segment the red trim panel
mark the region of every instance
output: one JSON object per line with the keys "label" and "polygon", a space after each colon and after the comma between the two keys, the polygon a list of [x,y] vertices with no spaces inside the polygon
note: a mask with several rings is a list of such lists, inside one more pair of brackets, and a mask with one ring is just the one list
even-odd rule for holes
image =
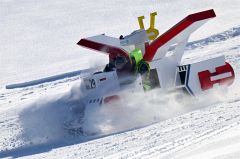
{"label": "red trim panel", "polygon": [[109,57],[110,59],[108,60],[112,61],[110,60],[112,59],[118,55],[123,56],[129,58],[129,56],[127,52],[127,51],[124,50],[120,48],[105,44],[101,43],[100,43],[86,39],[81,39],[77,44],[84,47],[92,49],[98,51],[106,53],[109,53]]}
{"label": "red trim panel", "polygon": [[105,103],[110,103],[116,101],[117,101],[121,98],[117,95],[111,95],[113,96],[109,96],[105,98],[104,99],[104,103],[107,104]]}
{"label": "red trim panel", "polygon": [[[227,63],[223,66],[218,67],[216,68],[216,72],[212,73],[208,70],[203,71],[198,73],[200,83],[202,91],[203,90],[207,90],[214,87],[213,86],[214,84],[219,83],[219,85],[228,85],[228,86],[232,84],[235,78],[235,74],[233,69],[230,64],[226,62]],[[225,73],[228,73],[226,72],[231,72],[232,76],[220,79],[213,81],[211,81],[211,77],[214,76]]]}
{"label": "red trim panel", "polygon": [[146,52],[144,55],[144,60],[148,61],[152,61],[153,58],[158,48],[162,46],[169,41],[178,34],[195,22],[203,20],[210,18],[216,17],[215,13],[213,9],[205,11],[189,15],[181,21],[166,32],[151,43],[150,45],[146,46]]}
{"label": "red trim panel", "polygon": [[106,77],[102,78],[101,77],[100,81],[105,81],[106,79]]}

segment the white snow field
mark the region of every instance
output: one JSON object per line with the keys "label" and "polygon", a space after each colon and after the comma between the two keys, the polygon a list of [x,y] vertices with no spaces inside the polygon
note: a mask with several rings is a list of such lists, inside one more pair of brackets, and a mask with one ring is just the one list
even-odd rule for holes
{"label": "white snow field", "polygon": [[[199,1],[191,0],[164,0],[114,1],[104,0],[100,1],[46,0],[37,1],[29,0],[0,0],[0,125],[0,158],[140,158],[193,159],[197,158],[224,159],[235,159],[240,158],[240,22],[240,0],[203,0]],[[158,91],[132,96],[126,95],[126,99],[121,103],[93,109],[87,109],[84,126],[87,134],[81,135],[70,134],[64,127],[64,123],[73,115],[71,109],[78,105],[82,92],[79,91],[82,76],[86,76],[94,68],[104,65],[108,60],[106,55],[93,52],[80,47],[76,45],[79,39],[97,34],[105,33],[112,36],[116,36],[128,34],[133,30],[138,28],[137,17],[144,14],[147,22],[150,12],[157,11],[156,25],[161,33],[189,14],[207,9],[214,9],[217,15],[215,19],[211,20],[192,35],[184,56],[183,63],[221,55],[225,55],[227,60],[233,67],[236,75],[234,83],[228,90],[217,88],[205,96],[197,98],[190,98],[177,93],[165,94]]]}

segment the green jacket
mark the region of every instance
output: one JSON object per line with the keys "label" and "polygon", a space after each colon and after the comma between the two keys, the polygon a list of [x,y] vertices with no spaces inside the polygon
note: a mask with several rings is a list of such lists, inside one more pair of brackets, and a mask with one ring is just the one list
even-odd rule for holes
{"label": "green jacket", "polygon": [[133,50],[130,54],[131,58],[133,58],[135,61],[135,66],[134,71],[138,73],[143,74],[150,71],[150,67],[148,63],[149,62],[146,62],[143,58],[143,57],[142,53],[140,49],[137,48]]}
{"label": "green jacket", "polygon": [[134,71],[136,73],[140,73],[142,75],[143,79],[143,87],[145,91],[151,90],[151,83],[149,78],[150,72],[150,67],[147,61],[144,60],[143,57],[142,53],[140,49],[137,48],[133,50],[130,54],[131,58],[133,58],[135,62]]}

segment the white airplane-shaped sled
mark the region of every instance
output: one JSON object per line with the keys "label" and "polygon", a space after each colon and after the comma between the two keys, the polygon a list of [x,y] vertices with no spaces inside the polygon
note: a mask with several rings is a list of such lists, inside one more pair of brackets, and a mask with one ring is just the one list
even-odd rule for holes
{"label": "white airplane-shaped sled", "polygon": [[[137,92],[146,92],[149,90],[158,88],[165,90],[180,89],[189,94],[190,95],[196,96],[205,92],[212,88],[215,85],[223,85],[228,86],[233,83],[235,75],[232,67],[225,61],[225,57],[221,56],[193,63],[182,65],[181,62],[185,47],[191,34],[209,20],[216,16],[213,9],[189,15],[177,24],[157,38],[158,30],[154,28],[154,17],[157,13],[151,13],[151,24],[149,29],[145,30],[143,23],[144,16],[138,18],[140,27],[140,29],[124,37],[116,38],[103,35],[99,35],[82,39],[78,43],[78,45],[94,50],[109,54],[109,63],[102,72],[97,72],[88,77],[83,79],[83,87],[81,88],[85,96],[83,100],[85,106],[90,105],[103,105],[120,98],[119,93],[124,90],[132,93]],[[170,50],[172,54],[167,54]]]}

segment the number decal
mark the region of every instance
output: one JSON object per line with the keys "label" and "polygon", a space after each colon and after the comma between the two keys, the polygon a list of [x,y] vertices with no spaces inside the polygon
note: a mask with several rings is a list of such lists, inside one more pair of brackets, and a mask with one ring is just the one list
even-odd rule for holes
{"label": "number decal", "polygon": [[86,89],[92,89],[96,88],[96,83],[94,79],[86,79],[85,78],[84,83],[86,87]]}
{"label": "number decal", "polygon": [[94,79],[89,79],[90,84],[91,88],[92,89],[96,87],[96,84]]}

